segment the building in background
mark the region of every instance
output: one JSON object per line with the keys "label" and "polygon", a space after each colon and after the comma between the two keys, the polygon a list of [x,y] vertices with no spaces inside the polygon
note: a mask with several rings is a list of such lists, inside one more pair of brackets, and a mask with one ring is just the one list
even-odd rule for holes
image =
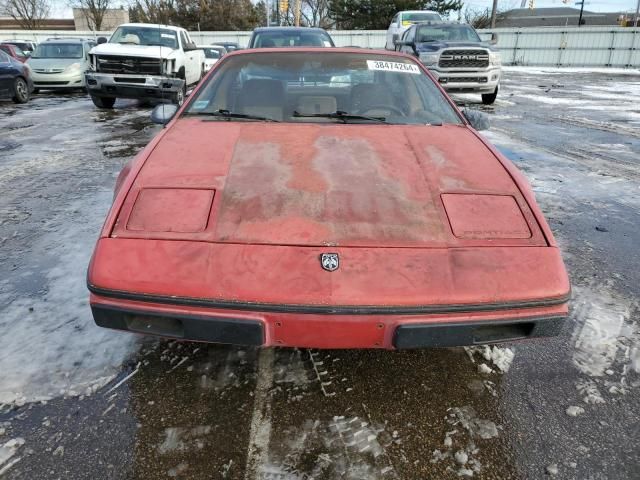
{"label": "building in background", "polygon": [[[100,30],[103,31],[111,31],[121,24],[129,22],[129,13],[127,9],[121,8],[116,9],[108,9],[105,11]],[[75,30],[82,31],[88,31],[93,30],[93,24],[89,22],[87,16],[84,11],[86,9],[77,8],[73,8],[73,20],[75,24]]]}
{"label": "building in background", "polygon": [[[68,30],[72,31],[76,29],[73,19],[44,19],[41,29],[44,30]],[[11,17],[0,17],[0,30],[21,30],[19,23]]]}
{"label": "building in background", "polygon": [[[558,7],[556,8],[533,8],[535,9],[523,8],[513,9],[503,13],[497,20],[496,27],[501,28],[538,27],[553,26],[557,27],[568,26],[577,26],[580,15],[580,8]],[[611,26],[620,25],[620,17],[626,14],[619,12],[592,12],[584,10],[583,15],[583,25],[590,26]]]}

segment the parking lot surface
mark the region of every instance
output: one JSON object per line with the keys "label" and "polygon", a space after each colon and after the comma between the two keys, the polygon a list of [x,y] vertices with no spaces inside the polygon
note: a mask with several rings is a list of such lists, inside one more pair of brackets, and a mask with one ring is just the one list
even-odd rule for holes
{"label": "parking lot surface", "polygon": [[525,173],[562,248],[573,285],[572,313],[560,337],[486,348],[407,351],[329,351],[274,349],[261,350],[140,338],[95,327],[89,309],[84,277],[95,239],[111,200],[113,184],[120,168],[160,130],[149,121],[150,109],[133,101],[117,103],[114,111],[97,111],[85,95],[38,95],[27,105],[0,104],[0,384],[0,477],[10,479],[145,479],[168,478],[211,479],[346,479],[515,478],[640,479],[640,325],[638,299],[640,295],[640,83],[636,74],[508,68],[496,105],[485,108],[474,95],[457,97],[458,103],[488,112],[493,126],[485,135]]}

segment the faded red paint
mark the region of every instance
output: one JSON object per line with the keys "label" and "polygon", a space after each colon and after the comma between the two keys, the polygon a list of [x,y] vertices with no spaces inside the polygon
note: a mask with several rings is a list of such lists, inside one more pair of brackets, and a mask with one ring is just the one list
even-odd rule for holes
{"label": "faded red paint", "polygon": [[[570,286],[559,251],[528,185],[518,170],[466,125],[429,126],[412,125],[271,123],[210,121],[187,117],[177,119],[132,162],[128,176],[117,181],[120,188],[95,250],[88,276],[90,286],[107,291],[255,304],[338,306],[416,306],[513,304],[567,298]],[[263,313],[258,306],[250,315],[224,308],[225,316],[260,319],[265,326],[265,345],[329,347],[390,347],[393,330],[399,325],[420,321],[436,322],[515,318],[544,315],[567,315],[566,301],[554,306],[443,315],[339,315]],[[93,294],[91,300],[94,305],[142,306],[152,312],[222,315],[218,309],[115,300]],[[334,273],[320,268],[321,253],[339,253],[341,265]]]}

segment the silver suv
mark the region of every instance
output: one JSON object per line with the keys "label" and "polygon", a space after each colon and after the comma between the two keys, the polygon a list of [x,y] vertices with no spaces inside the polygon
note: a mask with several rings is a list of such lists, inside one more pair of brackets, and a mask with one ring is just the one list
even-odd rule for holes
{"label": "silver suv", "polygon": [[27,62],[33,73],[35,91],[42,89],[85,89],[85,84],[84,74],[89,67],[88,53],[96,43],[94,40],[73,38],[58,38],[47,40],[39,44]]}

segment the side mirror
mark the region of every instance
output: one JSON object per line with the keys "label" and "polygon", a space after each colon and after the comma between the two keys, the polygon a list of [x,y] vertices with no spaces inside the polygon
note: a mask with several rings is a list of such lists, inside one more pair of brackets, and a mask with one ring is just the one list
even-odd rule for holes
{"label": "side mirror", "polygon": [[406,46],[411,48],[415,54],[417,51],[415,42],[411,41],[405,41],[399,40],[394,44],[398,47]]}
{"label": "side mirror", "polygon": [[492,33],[491,35],[490,44],[494,45],[498,43],[498,34],[496,33]]}
{"label": "side mirror", "polygon": [[159,104],[152,110],[151,114],[151,118],[152,122],[158,124],[165,125],[170,122],[176,113],[178,109],[178,105],[172,104]]}
{"label": "side mirror", "polygon": [[462,112],[465,117],[474,129],[478,131],[487,130],[490,128],[490,124],[488,116],[484,113],[477,110],[464,109]]}
{"label": "side mirror", "polygon": [[392,40],[394,44],[397,44],[399,42],[400,38],[399,34],[396,33],[392,35]]}
{"label": "side mirror", "polygon": [[107,43],[108,39],[105,37],[98,37],[97,39],[97,43],[98,45],[102,44]]}
{"label": "side mirror", "polygon": [[191,43],[187,43],[183,46],[183,50],[186,52],[191,51],[198,50],[198,48],[195,44]]}

